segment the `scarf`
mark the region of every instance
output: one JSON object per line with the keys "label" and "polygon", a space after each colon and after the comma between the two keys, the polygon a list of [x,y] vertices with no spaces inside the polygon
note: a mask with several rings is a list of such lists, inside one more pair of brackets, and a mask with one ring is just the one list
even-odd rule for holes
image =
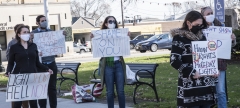
{"label": "scarf", "polygon": [[197,41],[202,39],[203,35],[202,30],[201,30],[196,34],[195,34],[191,32],[186,30],[176,29],[172,29],[170,32],[172,36],[180,35],[185,37],[191,40]]}

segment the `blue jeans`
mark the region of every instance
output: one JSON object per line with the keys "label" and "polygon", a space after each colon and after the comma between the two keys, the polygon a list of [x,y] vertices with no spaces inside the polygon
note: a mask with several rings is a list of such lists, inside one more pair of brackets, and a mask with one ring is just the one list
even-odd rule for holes
{"label": "blue jeans", "polygon": [[125,108],[125,102],[124,85],[124,80],[125,78],[123,69],[122,65],[120,61],[115,61],[113,67],[106,66],[105,71],[105,81],[107,94],[107,98],[108,108],[114,108],[114,81],[116,85],[116,90],[118,95],[119,107],[120,108]]}
{"label": "blue jeans", "polygon": [[218,82],[216,86],[217,91],[217,95],[218,103],[217,102],[218,108],[227,108],[227,101],[226,96],[225,83],[226,71],[220,71],[220,76],[218,78]]}
{"label": "blue jeans", "polygon": [[210,108],[212,106],[210,105],[203,105],[199,106],[189,107],[187,108]]}

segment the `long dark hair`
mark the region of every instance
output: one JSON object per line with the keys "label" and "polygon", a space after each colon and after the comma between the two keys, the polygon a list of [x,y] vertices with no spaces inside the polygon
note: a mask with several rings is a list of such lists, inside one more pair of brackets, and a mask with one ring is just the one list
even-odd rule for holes
{"label": "long dark hair", "polygon": [[197,11],[192,11],[190,12],[186,15],[185,19],[181,28],[181,30],[187,30],[188,32],[189,29],[187,23],[187,21],[191,22],[191,23],[199,19],[202,19],[203,20],[202,27],[201,29],[205,29],[209,26],[208,25],[206,21],[202,15],[200,15],[202,14]]}
{"label": "long dark hair", "polygon": [[116,18],[113,16],[109,16],[107,17],[106,17],[101,27],[101,29],[108,29],[108,27],[104,24],[108,23],[108,19],[111,18],[112,18],[116,21],[114,22],[115,24],[115,28],[118,28],[118,24]]}
{"label": "long dark hair", "polygon": [[17,28],[17,33],[16,31],[15,39],[19,40],[18,41],[19,43],[21,39],[19,39],[21,38],[17,35],[21,33],[22,29],[23,28],[27,28],[29,31],[29,26],[27,25],[19,25]]}

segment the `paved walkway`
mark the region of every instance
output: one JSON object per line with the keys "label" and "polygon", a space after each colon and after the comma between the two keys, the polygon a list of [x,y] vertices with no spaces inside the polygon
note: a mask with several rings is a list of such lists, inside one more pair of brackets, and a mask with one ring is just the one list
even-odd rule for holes
{"label": "paved walkway", "polygon": [[[82,103],[76,104],[73,100],[69,99],[58,98],[58,108],[107,108],[107,104],[105,104],[94,102]],[[0,92],[0,106],[1,104],[0,108],[11,108],[11,104],[10,102],[6,102],[6,96],[5,92]],[[115,105],[115,108],[119,108],[118,105]],[[49,106],[49,104],[47,108],[51,108]],[[130,107],[125,107],[128,108],[132,108]]]}

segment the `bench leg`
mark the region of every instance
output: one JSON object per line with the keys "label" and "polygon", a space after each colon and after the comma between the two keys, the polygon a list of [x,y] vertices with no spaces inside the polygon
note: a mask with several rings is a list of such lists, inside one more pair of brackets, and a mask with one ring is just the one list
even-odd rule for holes
{"label": "bench leg", "polygon": [[136,100],[135,97],[136,99],[135,95],[136,97],[136,92],[137,88],[141,85],[138,84],[137,83],[133,93],[133,101],[136,106],[136,103],[137,105]]}
{"label": "bench leg", "polygon": [[158,103],[159,101],[158,94],[157,93],[156,86],[155,85],[152,87],[155,93],[156,99]]}
{"label": "bench leg", "polygon": [[61,80],[61,81],[58,88],[59,93],[60,95],[61,84],[62,86],[62,83],[66,80]]}

